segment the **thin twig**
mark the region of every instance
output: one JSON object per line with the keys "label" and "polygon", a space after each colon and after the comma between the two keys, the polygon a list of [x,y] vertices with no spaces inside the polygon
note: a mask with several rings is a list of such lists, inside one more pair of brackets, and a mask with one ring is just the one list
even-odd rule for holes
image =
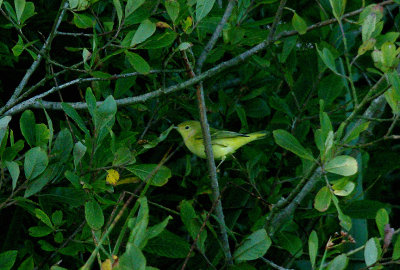
{"label": "thin twig", "polygon": [[282,270],[292,270],[294,269],[286,268],[282,267],[265,258],[263,257],[261,257],[261,261],[262,260],[267,264],[273,268],[275,269]]}
{"label": "thin twig", "polygon": [[197,63],[196,73],[201,73],[202,67],[208,55],[214,46],[218,39],[221,33],[223,28],[225,25],[231,14],[236,1],[234,0],[230,0],[226,8],[223,16],[217,26],[212,36],[204,48],[202,52],[198,58]]}
{"label": "thin twig", "polygon": [[[38,55],[36,60],[32,63],[31,67],[27,70],[23,78],[20,83],[14,91],[14,92],[11,97],[6,104],[6,108],[15,101],[15,100],[21,93],[23,89],[34,72],[38,67],[40,63],[43,58],[43,56],[49,48],[53,39],[54,39],[57,30],[65,14],[67,8],[69,4],[69,2],[65,0],[63,0],[61,4],[61,7],[58,14],[52,29],[48,37],[40,51]],[[1,110],[0,114],[5,111]]]}
{"label": "thin twig", "polygon": [[[207,214],[194,240],[188,253],[182,266],[181,270],[184,270],[186,267],[189,259],[199,239],[201,234],[205,227],[211,215],[221,198],[221,194],[217,201],[216,199],[213,203],[211,208]],[[225,189],[220,192],[223,193]]]}

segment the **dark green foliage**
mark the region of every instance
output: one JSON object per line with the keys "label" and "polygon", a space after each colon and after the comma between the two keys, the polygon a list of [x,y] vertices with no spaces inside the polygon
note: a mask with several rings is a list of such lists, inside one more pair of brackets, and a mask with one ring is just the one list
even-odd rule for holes
{"label": "dark green foliage", "polygon": [[[319,0],[286,1],[281,17],[276,13],[281,1],[173,0],[152,1],[136,0],[75,0],[53,1],[0,0],[0,65],[2,77],[0,84],[0,202],[0,269],[112,269],[194,269],[273,269],[275,264],[285,268],[304,269],[359,269],[368,267],[395,269],[400,260],[399,214],[400,167],[399,150],[400,77],[398,73],[399,57],[399,1],[386,1],[380,6],[369,1]],[[219,189],[228,241],[221,236],[220,222],[206,160],[194,156],[182,146],[181,137],[172,127],[186,120],[200,120],[197,95],[201,80],[204,91],[208,121],[211,127],[245,133],[264,131],[271,135],[242,147],[218,168]],[[222,30],[210,48],[204,50],[216,29]],[[224,26],[217,28],[225,12],[231,10]],[[233,259],[226,261],[228,244]]]}

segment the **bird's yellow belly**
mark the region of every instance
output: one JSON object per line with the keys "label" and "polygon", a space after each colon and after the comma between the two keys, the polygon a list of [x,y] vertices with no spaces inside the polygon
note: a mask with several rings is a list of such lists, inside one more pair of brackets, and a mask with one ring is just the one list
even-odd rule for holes
{"label": "bird's yellow belly", "polygon": [[[236,149],[231,148],[233,147],[223,145],[213,141],[212,150],[213,148],[214,159],[221,159],[224,157],[234,153]],[[206,155],[204,146],[203,141],[199,141],[202,143],[190,144],[186,144],[191,152],[192,152],[198,156],[205,159]]]}

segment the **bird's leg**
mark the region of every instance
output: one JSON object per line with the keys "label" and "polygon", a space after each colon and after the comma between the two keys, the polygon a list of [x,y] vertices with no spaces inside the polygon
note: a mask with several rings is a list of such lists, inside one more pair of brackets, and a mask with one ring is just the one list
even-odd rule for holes
{"label": "bird's leg", "polygon": [[218,170],[218,169],[223,162],[225,161],[226,157],[227,156],[223,156],[220,162],[216,168],[217,172]]}

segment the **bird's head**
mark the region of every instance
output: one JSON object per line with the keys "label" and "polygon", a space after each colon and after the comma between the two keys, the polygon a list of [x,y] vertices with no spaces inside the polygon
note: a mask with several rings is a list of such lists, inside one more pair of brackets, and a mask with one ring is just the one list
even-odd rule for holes
{"label": "bird's head", "polygon": [[180,123],[176,128],[183,138],[186,139],[191,137],[198,133],[200,130],[201,132],[201,127],[200,122],[196,121],[187,121]]}

